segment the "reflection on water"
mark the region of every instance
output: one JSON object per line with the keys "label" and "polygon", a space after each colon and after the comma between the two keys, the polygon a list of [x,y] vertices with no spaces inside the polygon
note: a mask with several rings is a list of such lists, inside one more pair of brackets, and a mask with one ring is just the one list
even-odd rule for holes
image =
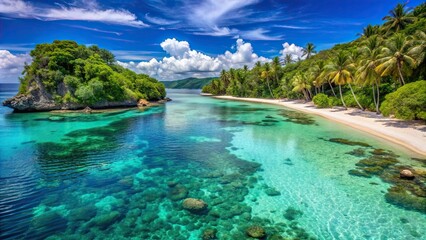
{"label": "reflection on water", "polygon": [[[2,140],[0,162],[0,216],[0,239],[121,239],[247,239],[251,236],[265,236],[270,239],[418,239],[426,236],[426,216],[421,209],[407,206],[406,202],[423,205],[424,181],[403,182],[390,180],[402,165],[418,172],[424,169],[423,161],[410,159],[409,154],[399,151],[395,154],[379,148],[392,148],[376,139],[313,116],[273,106],[216,100],[185,91],[172,91],[169,96],[175,101],[143,111],[136,110],[118,111],[95,114],[59,113],[7,114],[2,108],[0,136]],[[208,207],[198,212],[196,203],[189,212],[182,205],[185,198],[202,199]],[[404,195],[399,189],[387,192],[396,186],[408,188],[416,197]],[[382,165],[390,159],[396,159],[389,165]]]}

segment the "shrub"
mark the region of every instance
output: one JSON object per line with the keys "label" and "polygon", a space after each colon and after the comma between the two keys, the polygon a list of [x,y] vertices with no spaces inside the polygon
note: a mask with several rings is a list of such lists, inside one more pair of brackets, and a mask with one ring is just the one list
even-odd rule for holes
{"label": "shrub", "polygon": [[340,98],[339,98],[332,96],[330,97],[329,98],[329,102],[330,106],[343,106],[341,101]]}
{"label": "shrub", "polygon": [[313,101],[316,106],[320,108],[325,108],[330,107],[331,103],[330,98],[326,95],[322,93],[319,93],[313,97]]}
{"label": "shrub", "polygon": [[407,120],[420,119],[426,120],[426,81],[424,80],[413,82],[414,83],[409,83],[401,87],[396,91],[385,96],[385,100],[380,108],[380,109],[384,116],[388,116],[392,114],[397,118],[403,119]]}

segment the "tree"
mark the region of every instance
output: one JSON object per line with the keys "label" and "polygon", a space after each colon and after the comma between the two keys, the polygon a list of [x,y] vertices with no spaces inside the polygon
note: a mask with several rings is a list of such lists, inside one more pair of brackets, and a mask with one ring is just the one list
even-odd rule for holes
{"label": "tree", "polygon": [[[415,55],[419,54],[414,51],[410,51],[412,47],[411,46],[411,42],[407,40],[407,37],[400,33],[398,33],[393,37],[386,42],[386,47],[383,48],[380,57],[378,60],[379,65],[374,69],[379,73],[381,77],[390,76],[398,77],[400,84],[403,85],[405,84],[404,75],[409,76],[414,68],[416,67],[417,63]],[[422,50],[419,47],[417,50],[418,51]]]}
{"label": "tree", "polygon": [[310,90],[311,86],[308,82],[306,75],[303,73],[298,73],[293,77],[292,82],[293,87],[294,85],[293,91],[300,92],[302,92],[304,96],[306,101],[308,101],[311,99],[310,96]]}
{"label": "tree", "polygon": [[362,37],[367,38],[372,37],[370,36],[377,35],[379,32],[379,28],[378,26],[374,26],[370,24],[368,25],[366,25],[368,26],[363,28],[363,33],[361,34],[357,34],[360,35]]}
{"label": "tree", "polygon": [[306,47],[303,49],[303,53],[302,56],[306,56],[306,59],[308,59],[315,53],[316,53],[314,44],[312,43],[307,43]]}
{"label": "tree", "polygon": [[274,76],[274,80],[272,85],[274,89],[278,85],[281,73],[281,66],[280,61],[278,57],[274,57],[271,66],[271,75]]}
{"label": "tree", "polygon": [[346,109],[346,105],[343,99],[341,85],[348,84],[348,85],[355,100],[360,108],[363,109],[363,108],[358,101],[355,95],[351,86],[351,82],[353,81],[353,77],[351,71],[353,67],[351,60],[346,52],[340,51],[332,62],[331,64],[327,65],[327,69],[329,70],[328,76],[331,80],[333,82],[339,86],[339,91],[342,103]]}
{"label": "tree", "polygon": [[410,9],[409,11],[406,7],[406,3],[404,4],[398,3],[396,7],[389,12],[389,15],[386,16],[382,19],[388,21],[383,24],[383,25],[387,32],[388,33],[392,31],[397,32],[405,28],[407,24],[414,22],[416,18],[412,16],[409,15]]}
{"label": "tree", "polygon": [[376,108],[376,112],[379,113],[380,97],[380,92],[379,87],[381,79],[380,75],[375,71],[380,54],[381,50],[380,46],[382,42],[380,38],[375,35],[365,41],[364,45],[361,50],[364,58],[360,61],[360,65],[356,72],[356,83],[363,85],[371,85],[372,87],[373,100]]}
{"label": "tree", "polygon": [[294,62],[294,61],[291,54],[286,54],[283,60],[283,64],[286,65],[287,65]]}
{"label": "tree", "polygon": [[264,69],[261,74],[261,78],[265,80],[266,80],[268,89],[269,89],[270,94],[273,99],[274,97],[274,96],[271,89],[269,81],[270,77],[270,65],[269,63],[265,63],[264,65]]}

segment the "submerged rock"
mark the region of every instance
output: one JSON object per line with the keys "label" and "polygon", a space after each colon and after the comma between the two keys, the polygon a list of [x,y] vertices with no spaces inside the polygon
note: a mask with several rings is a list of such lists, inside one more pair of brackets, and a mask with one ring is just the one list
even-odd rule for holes
{"label": "submerged rock", "polygon": [[267,188],[265,191],[265,193],[269,196],[278,196],[282,194],[277,190],[274,188]]}
{"label": "submerged rock", "polygon": [[181,184],[177,184],[170,188],[169,193],[169,198],[174,201],[181,200],[187,197],[187,196],[189,192],[187,188]]}
{"label": "submerged rock", "polygon": [[302,212],[292,207],[290,207],[285,211],[284,216],[287,220],[292,221],[299,217],[303,214]]}
{"label": "submerged rock", "polygon": [[101,229],[105,229],[107,228],[114,223],[120,218],[120,213],[117,211],[113,211],[111,212],[97,216],[90,221],[91,225],[94,225],[100,228]]}
{"label": "submerged rock", "polygon": [[217,231],[216,229],[208,228],[204,230],[201,236],[202,240],[208,240],[217,239],[216,233],[217,235]]}
{"label": "submerged rock", "polygon": [[206,211],[208,206],[208,204],[202,200],[200,199],[192,198],[188,198],[183,201],[182,206],[185,209],[193,213],[202,213]]}
{"label": "submerged rock", "polygon": [[[366,147],[370,147],[372,146],[366,143],[356,141],[352,141],[347,139],[339,138],[331,138],[327,140],[334,143],[336,143],[345,145],[356,146]],[[322,140],[326,140],[328,139],[324,139]]]}
{"label": "submerged rock", "polygon": [[255,225],[248,227],[246,230],[246,234],[250,237],[254,238],[258,238],[258,239],[262,238],[266,236],[266,233],[263,227],[256,225]]}

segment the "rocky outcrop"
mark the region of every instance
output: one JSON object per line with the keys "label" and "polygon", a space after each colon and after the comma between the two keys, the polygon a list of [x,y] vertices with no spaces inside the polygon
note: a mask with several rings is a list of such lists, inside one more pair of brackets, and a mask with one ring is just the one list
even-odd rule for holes
{"label": "rocky outcrop", "polygon": [[[58,103],[54,101],[52,96],[45,91],[39,88],[31,90],[29,94],[19,94],[12,98],[8,99],[3,102],[3,106],[6,106],[12,108],[18,112],[37,112],[57,110],[76,110],[85,109],[87,106],[91,109],[104,109],[111,108],[128,107],[147,106],[151,103],[145,100],[139,102],[135,100],[115,101],[114,102],[108,101],[100,101],[94,104],[65,103]],[[160,100],[159,103],[163,103],[168,100]]]}

